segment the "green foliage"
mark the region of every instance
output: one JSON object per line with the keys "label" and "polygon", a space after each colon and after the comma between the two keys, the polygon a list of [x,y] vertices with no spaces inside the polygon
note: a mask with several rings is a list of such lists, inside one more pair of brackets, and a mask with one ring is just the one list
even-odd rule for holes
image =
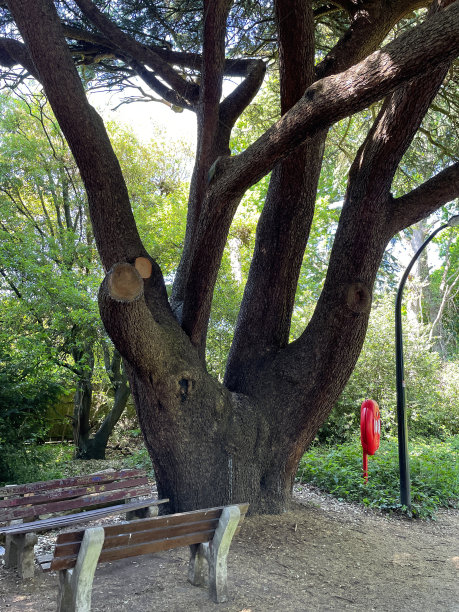
{"label": "green foliage", "polygon": [[35,444],[46,437],[47,427],[44,417],[47,406],[60,394],[61,388],[52,372],[42,371],[29,355],[21,354],[0,341],[0,484],[27,482],[34,480],[42,473],[43,466],[48,462],[47,450]]}
{"label": "green foliage", "polygon": [[61,365],[70,369],[84,351],[84,347],[94,341],[99,332],[98,314],[95,302],[100,271],[97,267],[94,247],[91,242],[85,210],[86,204],[82,185],[70,153],[54,120],[47,114],[48,110],[42,98],[38,97],[29,105],[4,95],[1,100],[2,112],[0,123],[0,265],[2,272],[0,281],[1,315],[4,331],[8,330],[11,336],[29,344],[29,350],[42,355],[42,361]]}
{"label": "green foliage", "polygon": [[172,146],[161,131],[157,130],[149,143],[141,143],[130,128],[109,123],[110,137],[123,171],[123,175],[126,181],[135,218],[144,245],[160,266],[167,282],[170,282],[179,262],[183,246],[187,212],[188,185],[186,179],[192,162],[192,152],[185,143],[176,143]]}
{"label": "green foliage", "polygon": [[[359,427],[361,402],[367,398],[374,399],[380,406],[382,436],[396,436],[395,340],[394,323],[394,297],[388,294],[373,309],[365,342],[354,372],[328,420],[318,433],[319,442],[342,442],[351,439]],[[459,433],[459,416],[457,399],[459,391],[458,363],[442,364],[439,355],[431,349],[427,328],[403,318],[407,417],[410,436],[445,438]]]}
{"label": "green foliage", "polygon": [[150,456],[146,448],[143,445],[142,447],[133,452],[133,454],[127,457],[123,461],[123,467],[137,469],[144,469],[151,478],[154,478],[154,473]]}
{"label": "green foliage", "polygon": [[[369,457],[369,479],[367,484],[364,483],[362,473],[362,451],[359,439],[333,448],[321,446],[312,447],[301,459],[297,475],[300,482],[312,484],[342,500],[358,502],[372,508],[388,511],[407,511],[400,505],[399,496],[398,442],[393,439],[383,440],[379,449],[374,456]],[[413,442],[409,444],[411,480],[412,515],[422,518],[432,518],[440,507],[457,507],[459,500],[459,476],[458,467],[459,437],[454,437],[445,441]]]}
{"label": "green foliage", "polygon": [[[29,100],[20,100],[11,95],[3,95],[0,99],[0,304],[1,341],[10,348],[12,361],[28,360],[31,365],[25,376],[42,380],[44,390],[48,384],[37,375],[42,372],[68,389],[75,388],[81,380],[90,381],[94,388],[90,419],[91,426],[102,420],[112,405],[105,358],[110,346],[100,321],[97,303],[97,293],[103,273],[97,256],[87,211],[86,196],[72,156],[45,100],[37,94]],[[185,231],[187,191],[184,177],[192,155],[184,145],[172,148],[159,133],[151,143],[140,143],[129,129],[111,124],[109,130],[126,178],[135,216],[146,246],[161,266],[167,281],[172,279],[179,261]]]}

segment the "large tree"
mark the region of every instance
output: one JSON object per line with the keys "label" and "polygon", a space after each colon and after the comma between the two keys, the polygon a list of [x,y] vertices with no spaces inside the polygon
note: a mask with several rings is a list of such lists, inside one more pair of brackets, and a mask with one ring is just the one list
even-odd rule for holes
{"label": "large tree", "polygon": [[[10,36],[0,40],[0,60],[10,73],[19,64],[41,82],[77,162],[87,191],[94,234],[106,275],[99,293],[100,312],[106,329],[125,360],[143,434],[155,468],[160,495],[170,497],[172,510],[180,510],[248,500],[254,512],[280,512],[287,506],[298,461],[330,411],[352,372],[365,337],[375,277],[386,246],[396,233],[423,218],[459,194],[459,164],[453,164],[400,198],[390,194],[393,175],[459,50],[459,2],[432,3],[423,21],[379,47],[405,16],[427,4],[420,0],[340,0],[332,5],[308,0],[279,0],[274,3],[220,0],[154,2],[135,0],[110,2],[33,0],[8,0],[3,22]],[[144,246],[137,231],[122,173],[100,117],[88,103],[75,62],[94,63],[94,77],[98,82],[107,74],[113,84],[136,75],[169,105],[196,111],[198,130],[196,161],[192,178],[183,253],[169,298],[161,270]],[[325,283],[312,318],[297,340],[288,342],[295,291],[313,216],[327,127],[383,98],[383,104],[350,169],[348,186],[332,250]],[[258,225],[255,249],[222,385],[207,373],[205,361],[206,334],[216,279],[233,216],[246,190],[272,170],[270,185]],[[267,51],[279,61],[281,118],[243,152],[232,156],[229,145],[232,128],[261,86],[266,63],[255,55]],[[339,37],[333,47],[314,18],[336,11]],[[239,77],[238,86],[222,100],[223,77]],[[239,48],[253,55],[248,59],[238,55]],[[316,64],[316,44],[323,59]],[[20,34],[15,36],[11,16]]]}

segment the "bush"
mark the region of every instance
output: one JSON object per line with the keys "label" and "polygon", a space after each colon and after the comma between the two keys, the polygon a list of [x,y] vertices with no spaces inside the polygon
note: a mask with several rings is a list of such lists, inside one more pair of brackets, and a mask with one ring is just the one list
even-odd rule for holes
{"label": "bush", "polygon": [[0,485],[24,483],[36,480],[39,474],[43,473],[44,467],[49,461],[46,449],[40,447],[36,444],[44,441],[48,427],[45,420],[46,409],[50,402],[54,401],[61,389],[59,385],[45,378],[34,378],[30,372],[30,365],[16,359],[4,347],[0,349]]}
{"label": "bush", "polygon": [[[335,444],[350,441],[359,429],[361,403],[368,398],[375,400],[380,406],[382,435],[388,437],[397,435],[396,406],[394,307],[392,296],[388,296],[373,308],[365,342],[355,369],[346,387],[327,421],[318,433],[319,443]],[[427,329],[420,325],[404,321],[404,351],[406,390],[406,407],[408,426],[411,436],[443,439],[459,434],[459,413],[457,409],[459,398],[459,364],[453,362],[444,364],[437,353],[431,350]]]}
{"label": "bush", "polygon": [[[333,448],[320,446],[314,447],[305,454],[301,460],[297,476],[300,482],[312,484],[342,500],[359,502],[369,507],[387,511],[407,511],[399,503],[399,479],[398,446],[396,439],[382,440],[380,448],[374,456],[369,458],[369,481],[365,485],[362,475],[362,452],[360,441],[356,440]],[[457,507],[459,498],[459,484],[457,458],[459,447],[459,436],[445,441],[416,441],[409,444],[411,483],[412,515],[423,518],[433,517],[439,507]]]}

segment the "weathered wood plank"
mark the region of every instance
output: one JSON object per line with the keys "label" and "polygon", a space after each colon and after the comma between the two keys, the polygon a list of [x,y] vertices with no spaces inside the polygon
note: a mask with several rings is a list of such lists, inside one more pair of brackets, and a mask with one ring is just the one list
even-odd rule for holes
{"label": "weathered wood plank", "polygon": [[[194,533],[182,536],[144,543],[133,546],[107,549],[101,552],[98,563],[113,561],[124,558],[165,551],[175,548],[211,541],[215,530],[210,530],[207,532]],[[55,570],[68,569],[75,566],[77,555],[67,557],[55,557],[52,562],[50,569]]]}
{"label": "weathered wood plank", "polygon": [[132,488],[127,491],[123,489],[91,495],[84,495],[80,497],[68,500],[58,501],[24,507],[8,509],[0,512],[0,521],[7,521],[22,518],[39,516],[41,514],[49,514],[99,505],[107,504],[124,499],[130,499],[134,497],[146,496],[151,494],[151,489],[148,485],[136,488]]}
{"label": "weathered wood plank", "polygon": [[[114,548],[128,547],[135,544],[139,544],[173,538],[183,535],[195,534],[212,531],[217,527],[219,519],[215,518],[193,523],[188,523],[128,533],[122,533],[109,537],[105,535],[103,550]],[[68,542],[60,542],[55,545],[54,557],[66,557],[78,554],[82,539],[78,538]]]}
{"label": "weathered wood plank", "polygon": [[126,469],[113,472],[104,472],[87,475],[85,475],[47,481],[41,481],[33,483],[28,483],[21,485],[12,485],[0,487],[0,497],[8,497],[22,495],[38,491],[77,485],[89,485],[98,483],[109,482],[130,477],[146,477],[146,470],[132,469]]}
{"label": "weathered wood plank", "polygon": [[[146,476],[139,478],[132,478],[124,480],[118,480],[111,482],[100,484],[94,484],[75,487],[76,486],[54,489],[43,493],[31,494],[24,497],[11,498],[0,500],[0,508],[7,508],[18,507],[32,504],[37,505],[43,503],[51,502],[55,500],[61,500],[74,498],[96,493],[120,489],[124,490],[144,485],[148,485],[148,480]],[[4,513],[0,509],[0,520]]]}
{"label": "weathered wood plank", "polygon": [[[150,506],[163,504],[169,502],[168,498],[160,500],[152,498],[114,505],[106,508],[100,508],[72,514],[71,515],[54,517],[25,523],[0,527],[0,533],[12,534],[48,531],[95,520],[108,516],[142,508]],[[80,532],[71,532],[84,534],[84,530]]]}
{"label": "weathered wood plank", "polygon": [[[104,526],[106,537],[114,536],[123,533],[132,533],[139,529],[140,531],[172,525],[190,522],[191,523],[206,519],[219,518],[223,508],[219,507],[203,510],[192,511],[185,513],[178,513],[171,515],[167,515],[146,519],[135,520],[122,524]],[[72,538],[81,540],[84,533],[84,529],[79,532],[75,532],[59,534],[56,541],[57,544],[72,540]],[[241,524],[248,510],[249,504],[239,504],[241,515],[240,524]]]}

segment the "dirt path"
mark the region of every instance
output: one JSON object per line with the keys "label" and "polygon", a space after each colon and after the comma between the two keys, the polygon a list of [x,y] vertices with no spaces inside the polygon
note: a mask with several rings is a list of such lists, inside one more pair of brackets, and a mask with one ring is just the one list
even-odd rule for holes
{"label": "dirt path", "polygon": [[[181,550],[102,565],[95,573],[92,612],[292,612],[342,610],[400,612],[434,612],[459,611],[459,515],[458,511],[442,512],[436,522],[409,521],[383,517],[349,504],[339,503],[308,488],[298,488],[293,511],[281,516],[248,517],[230,551],[228,567],[229,602],[217,605],[211,602],[205,589],[191,586],[186,580],[187,550]],[[34,580],[20,583],[13,572],[0,568],[0,610],[11,612],[50,612],[56,609],[58,575],[36,573]]]}

